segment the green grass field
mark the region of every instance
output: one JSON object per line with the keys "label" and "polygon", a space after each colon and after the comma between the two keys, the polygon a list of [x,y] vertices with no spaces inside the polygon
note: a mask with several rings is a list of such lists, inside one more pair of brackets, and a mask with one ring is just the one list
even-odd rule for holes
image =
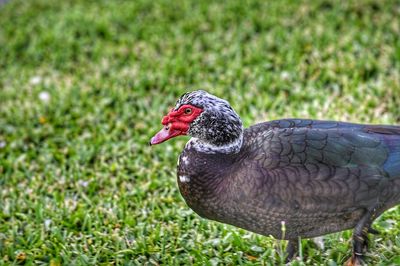
{"label": "green grass field", "polygon": [[[161,128],[160,121],[179,95],[187,91],[201,88],[230,101],[247,126],[257,122],[288,117],[340,120],[367,123],[400,124],[400,5],[398,1],[298,1],[230,1],[224,4],[218,1],[169,1],[165,0],[101,1],[12,0],[0,7],[0,265],[282,265],[285,242],[247,232],[233,227],[202,219],[187,207],[179,193],[176,183],[176,160],[188,138],[184,137],[150,148],[147,141]],[[382,234],[373,236],[367,262],[371,265],[400,265],[400,207],[384,213],[374,225]],[[324,236],[324,249],[309,240],[302,240],[301,257],[291,265],[341,265],[350,255],[351,231]]]}

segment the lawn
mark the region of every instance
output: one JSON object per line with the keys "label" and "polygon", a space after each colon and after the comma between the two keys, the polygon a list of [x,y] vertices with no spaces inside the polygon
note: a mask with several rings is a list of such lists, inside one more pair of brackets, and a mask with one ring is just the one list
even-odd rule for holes
{"label": "lawn", "polygon": [[[400,124],[400,5],[398,1],[247,1],[169,1],[165,0],[101,1],[12,0],[0,6],[0,265],[282,265],[285,242],[247,232],[233,227],[202,219],[187,207],[179,193],[176,183],[176,160],[188,138],[182,137],[154,147],[148,147],[148,141],[161,127],[160,120],[183,92],[201,88],[228,100],[241,116],[246,127],[258,122],[287,117],[340,120],[365,123]],[[382,234],[372,237],[367,263],[373,265],[400,265],[400,208],[393,208],[379,218],[374,225]],[[319,247],[311,240],[302,240],[301,257],[291,265],[341,265],[350,255],[351,231],[324,236],[324,247]]]}

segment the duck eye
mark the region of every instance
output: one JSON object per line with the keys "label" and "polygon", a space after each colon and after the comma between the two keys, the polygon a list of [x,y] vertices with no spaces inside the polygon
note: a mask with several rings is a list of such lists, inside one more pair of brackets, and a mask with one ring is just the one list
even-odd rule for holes
{"label": "duck eye", "polygon": [[192,113],[192,109],[190,108],[186,108],[184,111],[185,114],[191,114]]}

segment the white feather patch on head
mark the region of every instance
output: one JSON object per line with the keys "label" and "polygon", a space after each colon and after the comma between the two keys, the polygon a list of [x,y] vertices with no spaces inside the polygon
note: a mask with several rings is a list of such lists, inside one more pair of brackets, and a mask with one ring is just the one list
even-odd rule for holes
{"label": "white feather patch on head", "polygon": [[187,156],[183,156],[182,159],[182,163],[186,165],[189,163],[188,157]]}
{"label": "white feather patch on head", "polygon": [[186,148],[192,148],[192,147],[197,150],[197,151],[211,154],[220,153],[235,153],[239,152],[242,146],[243,140],[243,135],[241,134],[239,138],[233,142],[225,145],[220,146],[216,146],[209,143],[203,142],[200,140],[196,138],[191,138],[189,142],[187,143]]}
{"label": "white feather patch on head", "polygon": [[189,163],[189,159],[188,156],[180,156],[179,158],[178,156],[177,166],[180,166],[181,164],[186,165]]}
{"label": "white feather patch on head", "polygon": [[190,178],[188,176],[184,175],[180,176],[179,177],[180,182],[184,183],[189,182],[190,182]]}

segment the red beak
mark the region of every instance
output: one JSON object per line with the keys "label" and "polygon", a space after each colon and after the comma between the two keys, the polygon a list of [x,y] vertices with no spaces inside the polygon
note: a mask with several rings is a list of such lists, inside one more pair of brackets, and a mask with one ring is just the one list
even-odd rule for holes
{"label": "red beak", "polygon": [[185,135],[185,133],[179,130],[177,130],[173,129],[170,125],[165,125],[157,134],[152,137],[150,141],[150,145],[154,145],[159,144],[171,138],[181,135]]}

